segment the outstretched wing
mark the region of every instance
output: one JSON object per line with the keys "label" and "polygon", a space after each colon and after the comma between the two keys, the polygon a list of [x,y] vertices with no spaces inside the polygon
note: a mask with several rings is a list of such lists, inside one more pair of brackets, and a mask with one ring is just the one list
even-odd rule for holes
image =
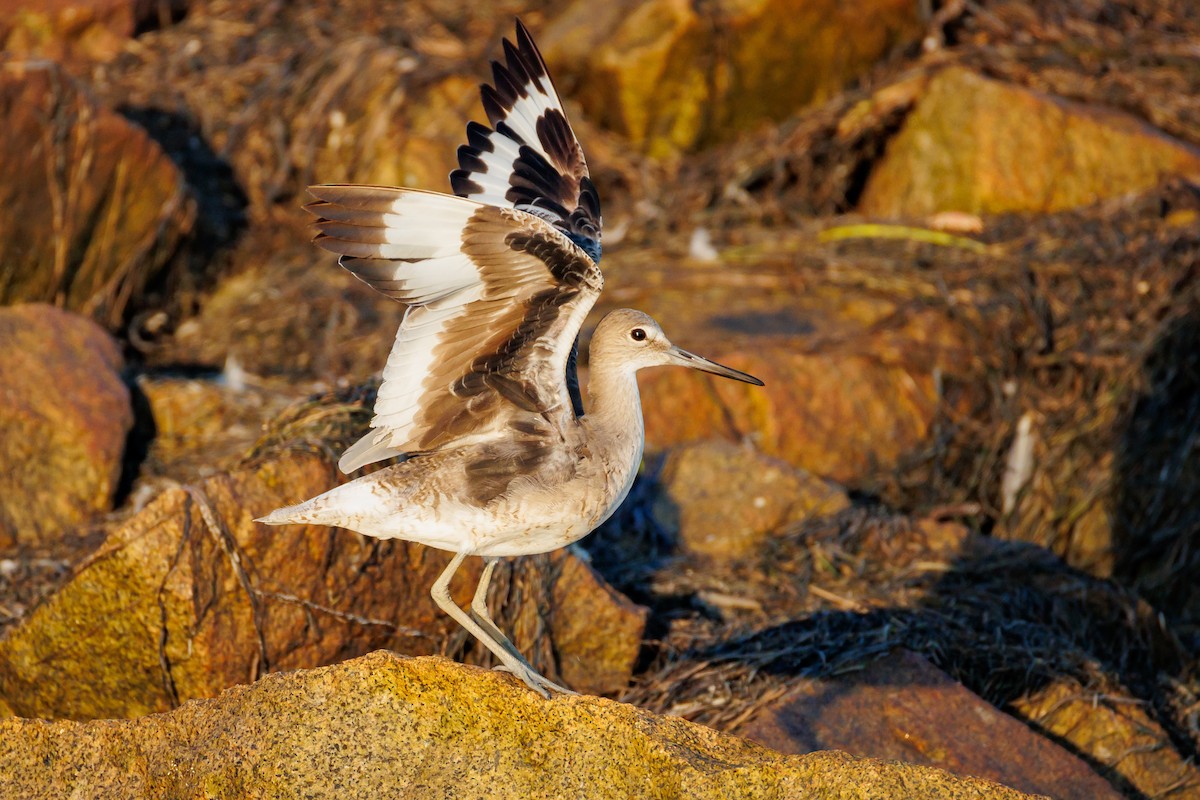
{"label": "outstretched wing", "polygon": [[418,190],[363,186],[317,186],[309,189],[317,200],[305,207],[318,217],[316,245],[340,255],[339,264],[379,291],[409,305],[383,373],[371,432],[347,451],[338,464],[345,473],[390,456],[436,450],[461,441],[501,437],[523,426],[563,425],[573,413],[564,377],[570,350],[585,317],[602,289],[602,276],[594,261],[551,223],[519,210],[490,206],[462,198]]}
{"label": "outstretched wing", "polygon": [[[491,128],[472,121],[467,127],[468,143],[458,149],[459,168],[449,175],[455,194],[493,205],[513,207],[547,220],[588,254],[595,263],[600,262],[602,221],[599,197],[591,181],[583,151],[572,130],[543,59],[526,27],[516,20],[516,46],[504,39],[505,62],[492,61],[493,85],[481,85],[481,97]],[[576,367],[577,340],[573,344],[564,373],[576,416],[584,414]]]}
{"label": "outstretched wing", "polygon": [[467,127],[468,143],[458,148],[459,169],[451,173],[451,183],[455,194],[497,206],[514,207],[544,219],[554,225],[598,263],[600,259],[602,219],[598,195],[590,179],[584,155],[568,121],[541,55],[524,25],[516,21],[516,46],[504,39],[505,62],[492,61],[494,85],[481,85],[481,97],[491,128],[472,121]]}

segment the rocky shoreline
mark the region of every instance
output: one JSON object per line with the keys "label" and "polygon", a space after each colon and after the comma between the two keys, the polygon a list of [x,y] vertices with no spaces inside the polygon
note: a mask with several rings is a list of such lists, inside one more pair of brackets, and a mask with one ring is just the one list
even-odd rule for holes
{"label": "rocky shoreline", "polygon": [[[0,104],[7,110],[0,150],[16,168],[0,176],[10,227],[0,251],[0,687],[0,796],[371,796],[390,794],[843,797],[1200,797],[1200,465],[1194,443],[1200,412],[1200,183],[1200,16],[1182,2],[924,4],[876,0],[852,16],[825,2],[559,4],[180,2],[27,4],[0,23]],[[627,305],[655,315],[675,342],[763,378],[762,390],[661,370],[642,378],[648,453],[627,506],[579,547],[503,564],[490,597],[497,621],[544,674],[587,695],[543,701],[491,667],[491,659],[437,613],[426,591],[446,554],[323,528],[256,526],[254,517],[334,486],[337,454],[362,432],[402,307],[375,296],[309,244],[300,207],[307,183],[353,181],[443,189],[488,60],[518,12],[542,42],[605,201],[605,293],[595,315]]]}

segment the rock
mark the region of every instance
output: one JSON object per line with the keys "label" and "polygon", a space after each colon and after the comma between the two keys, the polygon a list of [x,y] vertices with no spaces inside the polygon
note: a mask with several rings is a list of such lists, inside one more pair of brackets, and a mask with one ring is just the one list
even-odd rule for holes
{"label": "rock", "polygon": [[[1,0],[0,5],[0,50],[19,57],[47,58],[57,61],[107,61],[115,56],[141,23],[149,22],[158,5],[151,0]],[[173,0],[164,7],[178,11],[184,5],[178,0]]]}
{"label": "rock", "polygon": [[[303,178],[303,183],[370,183],[449,191],[448,172],[457,167],[456,148],[465,142],[465,124],[479,109],[478,84],[486,73],[475,76],[435,76],[408,53],[376,39],[352,38],[332,48],[318,48],[304,55],[306,68],[295,84],[278,87],[292,126],[290,159]],[[253,129],[252,151],[271,146],[270,127],[274,120],[260,119],[264,129]],[[234,161],[241,174],[252,175],[261,169],[235,154]],[[248,182],[252,188],[264,183],[254,177]],[[371,82],[359,80],[366,73],[375,77]]]}
{"label": "rock", "polygon": [[[72,562],[82,561],[96,546],[104,533],[101,529],[87,535],[60,540],[52,545],[20,546],[6,551],[0,559],[0,640],[7,630],[19,624],[29,612],[66,583],[70,576]],[[0,716],[11,716],[12,712],[5,712],[6,705],[0,704]]]}
{"label": "rock", "polygon": [[683,548],[694,553],[716,557],[739,558],[753,553],[768,535],[784,526],[811,517],[832,514],[849,507],[849,499],[843,490],[777,459],[761,455],[749,448],[718,440],[706,440],[670,449],[659,477],[658,491],[652,510],[656,519],[665,529],[676,533]]}
{"label": "rock", "polygon": [[1124,691],[1103,691],[1086,689],[1067,677],[1012,702],[1013,710],[1033,728],[1066,743],[1094,764],[1117,785],[1126,785],[1130,796],[1200,797],[1200,770],[1173,745],[1171,736],[1147,710],[1148,704]]}
{"label": "rock", "polygon": [[789,757],[674,717],[660,717],[621,703],[584,696],[543,700],[510,677],[429,658],[407,659],[380,652],[332,667],[266,677],[253,685],[236,687],[215,699],[190,703],[172,713],[129,721],[49,722],[20,719],[0,721],[0,757],[6,785],[16,795],[32,798],[64,796],[190,798],[194,797],[361,798],[391,796],[467,797],[655,796],[701,798],[764,796],[784,798],[1019,798],[1022,793],[976,779],[959,778],[932,768],[852,758],[836,752]]}
{"label": "rock", "polygon": [[178,481],[191,481],[235,466],[253,446],[270,420],[276,418],[287,404],[288,398],[278,393],[261,391],[254,387],[233,385],[226,372],[220,379],[209,380],[169,377],[140,376],[136,384],[144,396],[152,417],[154,429],[149,451],[141,465],[139,478],[143,480],[165,476]]}
{"label": "rock", "polygon": [[770,120],[778,121],[809,103],[824,100],[866,72],[898,45],[918,39],[922,30],[916,5],[894,0],[877,0],[852,7],[829,1],[768,0],[754,3],[723,2],[703,5],[666,0],[645,3],[623,2],[597,7],[594,3],[574,2],[552,20],[540,37],[546,56],[565,95],[582,104],[588,117],[628,137],[637,147],[658,158],[735,136]]}
{"label": "rock", "polygon": [[[541,576],[552,575],[550,591],[550,635],[557,660],[558,670],[566,685],[582,692],[607,693],[618,691],[627,685],[636,665],[650,610],[634,603],[611,586],[583,560],[569,550],[560,550],[543,557],[549,562],[549,569],[538,570]],[[544,624],[531,602],[520,607],[521,618],[539,625],[527,632],[514,625],[516,641],[529,642],[545,637],[540,628]],[[539,565],[539,559],[525,562],[530,566]]]}
{"label": "rock", "polygon": [[639,374],[649,452],[705,438],[746,439],[760,452],[850,488],[875,493],[877,477],[895,469],[903,457],[924,444],[940,408],[968,407],[977,389],[971,340],[961,319],[931,306],[920,285],[925,281],[896,260],[852,265],[827,251],[812,235],[802,232],[728,250],[713,264],[683,263],[667,248],[623,249],[606,262],[606,281],[617,288],[600,297],[599,313],[621,305],[640,309],[659,319],[672,343],[759,377],[766,385],[758,387],[679,369],[646,370]]}
{"label": "rock", "polygon": [[0,444],[0,460],[10,467],[0,471],[0,547],[43,542],[62,536],[65,530],[93,515],[110,509],[121,474],[126,438],[134,422],[129,393],[120,376],[123,361],[117,343],[90,320],[49,306],[30,304],[0,309]]}
{"label": "rock", "polygon": [[903,365],[886,365],[866,352],[872,345],[862,342],[862,352],[851,354],[801,352],[793,347],[765,342],[761,345],[704,351],[705,356],[758,376],[766,387],[750,387],[679,370],[659,370],[642,379],[648,447],[662,447],[717,435],[736,441],[747,436],[758,449],[825,478],[854,485],[869,473],[897,464],[903,454],[924,442],[938,405],[934,375],[918,373]]}
{"label": "rock", "polygon": [[901,650],[871,664],[861,671],[826,680],[814,680],[797,684],[786,698],[769,706],[738,732],[746,738],[785,753],[799,754],[823,750],[842,750],[857,756],[901,761],[938,767],[953,773],[988,779],[1025,791],[1066,800],[1118,800],[1122,796],[1078,757],[991,706],[920,656]]}
{"label": "rock", "polygon": [[1067,100],[987,78],[955,66],[936,74],[871,173],[860,200],[861,212],[879,216],[915,216],[947,211],[982,213],[1059,211],[1150,188],[1168,175],[1200,175],[1200,151],[1157,130],[1129,114]]}
{"label": "rock", "polygon": [[7,122],[0,130],[0,161],[17,166],[0,177],[0,200],[9,218],[21,221],[0,244],[0,302],[45,301],[87,314],[111,329],[119,325],[148,282],[160,274],[194,223],[196,209],[178,170],[144,131],[110,110],[97,106],[56,66],[47,61],[11,62],[0,69],[0,114]]}
{"label": "rock", "polygon": [[[66,584],[0,641],[0,697],[20,716],[88,718],[133,716],[169,709],[190,698],[205,697],[269,671],[327,664],[383,646],[416,654],[461,651],[468,636],[434,605],[428,590],[450,555],[405,542],[380,542],[330,528],[299,526],[272,528],[252,522],[255,515],[331,488],[336,470],[329,456],[293,450],[214,476],[197,485],[166,490],[108,537]],[[588,691],[615,691],[627,682],[640,646],[646,611],[621,598],[570,553],[524,559],[497,569],[492,606],[499,625],[513,629],[514,641],[549,675]],[[467,604],[482,564],[471,558],[454,586],[456,599]]]}

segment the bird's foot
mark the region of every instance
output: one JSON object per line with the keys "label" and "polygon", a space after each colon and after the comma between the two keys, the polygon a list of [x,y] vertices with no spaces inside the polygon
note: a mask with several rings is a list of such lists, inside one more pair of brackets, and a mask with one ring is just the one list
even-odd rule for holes
{"label": "bird's foot", "polygon": [[495,670],[509,673],[523,681],[527,686],[540,694],[546,699],[551,699],[551,692],[568,696],[578,696],[578,693],[551,681],[538,673],[531,667],[522,664],[515,668],[509,665],[503,664],[495,666]]}

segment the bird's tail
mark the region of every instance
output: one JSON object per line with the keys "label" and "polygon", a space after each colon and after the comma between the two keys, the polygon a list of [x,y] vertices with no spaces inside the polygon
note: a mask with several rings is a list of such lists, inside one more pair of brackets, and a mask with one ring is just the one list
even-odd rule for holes
{"label": "bird's tail", "polygon": [[348,513],[344,503],[347,485],[344,485],[297,504],[277,509],[254,521],[272,525],[305,524],[341,525]]}
{"label": "bird's tail", "polygon": [[299,524],[320,524],[319,514],[315,513],[312,508],[313,500],[277,509],[264,516],[253,520],[257,522],[272,525]]}
{"label": "bird's tail", "polygon": [[[275,510],[254,521],[272,525],[297,524],[314,524],[359,529],[360,524],[374,520],[382,513],[386,513],[389,507],[382,505],[374,489],[383,472],[377,472],[334,488],[322,494],[300,503]],[[393,499],[398,503],[403,501],[403,496],[397,496]]]}

